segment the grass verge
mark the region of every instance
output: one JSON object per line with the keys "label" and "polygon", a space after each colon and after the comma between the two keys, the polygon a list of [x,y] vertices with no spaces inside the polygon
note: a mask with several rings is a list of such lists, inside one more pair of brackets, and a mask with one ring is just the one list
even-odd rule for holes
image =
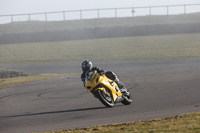
{"label": "grass verge", "polygon": [[47,79],[60,77],[64,76],[68,76],[79,75],[81,75],[77,73],[74,73],[70,74],[59,74],[43,75],[35,75],[23,77],[7,78],[0,78],[0,89],[11,87],[19,85],[26,83],[28,83],[38,81]]}
{"label": "grass verge", "polygon": [[140,121],[128,123],[116,124],[104,125],[91,127],[89,128],[79,128],[71,130],[70,129],[66,130],[56,131],[42,132],[45,133],[89,133],[93,132],[98,133],[122,133],[120,132],[126,133],[130,133],[128,132],[135,133],[181,133],[199,133],[200,131],[200,112],[198,113],[183,114],[179,116],[177,116],[164,118],[162,119],[158,119],[146,121]]}
{"label": "grass verge", "polygon": [[93,61],[101,61],[128,60],[151,59],[167,59],[190,58],[200,58],[200,33],[195,33],[191,34],[184,34],[152,36],[143,36],[114,38],[86,40],[71,41],[55,42],[45,42],[41,43],[37,42],[32,43],[12,44],[0,45],[0,65],[13,64],[25,64],[46,63],[69,62],[80,62],[86,59],[89,59]]}

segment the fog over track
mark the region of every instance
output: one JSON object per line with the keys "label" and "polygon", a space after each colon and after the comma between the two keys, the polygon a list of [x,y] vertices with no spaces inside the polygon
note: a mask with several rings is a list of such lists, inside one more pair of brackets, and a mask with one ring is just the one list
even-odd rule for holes
{"label": "fog over track", "polygon": [[106,38],[127,37],[138,36],[159,35],[180,34],[196,33],[200,33],[199,25],[200,27],[200,23],[199,22],[197,23],[188,23],[168,24],[157,24],[151,25],[125,26],[104,27],[85,28],[70,30],[55,31],[51,31],[47,32],[45,31],[29,33],[22,33],[8,34],[4,34],[0,35],[0,45],[3,44],[10,44],[14,43],[15,44],[19,43],[38,42],[50,42],[63,41],[78,40],[97,39]]}
{"label": "fog over track", "polygon": [[[94,65],[102,68],[106,70],[112,70],[117,74],[119,78],[131,92],[133,97],[133,104],[126,106],[121,104],[117,104],[112,108],[106,108],[99,100],[95,98],[84,88],[80,78],[80,76],[75,76],[63,77],[36,82],[0,90],[0,133],[10,133],[14,132],[18,133],[40,131],[46,131],[64,129],[82,127],[88,127],[100,124],[118,123],[142,120],[147,120],[166,117],[174,115],[178,115],[183,113],[196,112],[200,112],[200,81],[200,59],[175,59],[173,60],[147,60],[125,61],[99,62],[94,62]],[[31,74],[58,73],[80,73],[80,63],[62,63],[62,64],[30,65],[4,66],[5,67],[19,70],[23,70]]]}

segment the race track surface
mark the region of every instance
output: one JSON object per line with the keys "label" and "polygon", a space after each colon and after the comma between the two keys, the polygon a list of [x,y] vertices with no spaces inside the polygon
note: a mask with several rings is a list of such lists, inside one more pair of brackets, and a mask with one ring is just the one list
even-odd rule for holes
{"label": "race track surface", "polygon": [[[101,124],[118,123],[128,122],[142,120],[147,120],[177,115],[184,113],[195,112],[200,112],[200,59],[178,59],[174,60],[152,60],[130,61],[97,62],[94,62],[95,65],[107,70],[112,70],[117,74],[119,78],[131,92],[133,98],[133,102],[131,105],[125,106],[120,103],[116,104],[113,108],[107,108],[97,99],[92,96],[83,86],[79,76],[63,77],[36,82],[23,85],[0,90],[0,133],[18,133],[55,130],[83,127],[88,127]],[[80,63],[63,64],[33,65],[5,66],[9,68],[20,70],[25,70],[30,74],[59,73],[80,73]]]}

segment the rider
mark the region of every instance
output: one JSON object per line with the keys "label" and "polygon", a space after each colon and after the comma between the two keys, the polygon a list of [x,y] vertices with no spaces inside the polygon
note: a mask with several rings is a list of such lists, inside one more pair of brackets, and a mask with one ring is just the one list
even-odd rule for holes
{"label": "rider", "polygon": [[108,78],[112,80],[117,84],[121,91],[126,91],[126,89],[124,89],[124,85],[119,80],[117,77],[117,76],[114,72],[110,71],[103,71],[105,70],[98,68],[100,67],[93,67],[93,65],[91,61],[90,60],[87,60],[83,61],[81,66],[83,73],[81,75],[81,79],[85,87],[85,75],[87,71],[92,70],[96,70],[97,72],[97,73],[101,74],[105,74]]}

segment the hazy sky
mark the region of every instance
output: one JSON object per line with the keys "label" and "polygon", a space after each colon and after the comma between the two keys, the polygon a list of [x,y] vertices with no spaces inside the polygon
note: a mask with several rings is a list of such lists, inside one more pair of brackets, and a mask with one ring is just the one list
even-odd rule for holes
{"label": "hazy sky", "polygon": [[107,8],[128,7],[134,7],[147,6],[166,5],[188,4],[200,4],[200,0],[0,0],[0,15],[14,14],[29,13],[47,12],[58,11],[77,10],[84,9],[88,9]]}
{"label": "hazy sky", "polygon": [[[0,17],[0,24],[13,22],[28,21],[61,21],[65,20],[84,19],[105,18],[116,17],[146,16],[144,15],[163,15],[170,14],[168,15],[179,14],[183,14],[185,11],[184,6],[173,7],[165,8],[167,7],[157,8],[151,8],[151,12],[149,8],[134,8],[134,13],[131,7],[141,7],[158,6],[174,5],[195,4],[200,4],[200,0],[0,0],[0,15],[8,15],[10,16],[4,16]],[[97,10],[91,11],[82,11],[80,16],[80,11],[76,12],[66,12],[63,15],[63,12],[59,13],[50,14],[47,12],[67,11],[74,10],[94,9],[111,8],[119,8],[122,7],[129,7],[131,8],[125,9],[118,9],[116,12],[114,9],[110,10],[102,10],[97,13]],[[186,6],[186,13],[200,12],[200,5],[196,6]],[[31,13],[43,13],[39,15],[19,15],[17,16],[14,14],[28,14]],[[46,18],[44,12],[48,13]],[[9,15],[14,15],[16,16],[11,16]]]}

